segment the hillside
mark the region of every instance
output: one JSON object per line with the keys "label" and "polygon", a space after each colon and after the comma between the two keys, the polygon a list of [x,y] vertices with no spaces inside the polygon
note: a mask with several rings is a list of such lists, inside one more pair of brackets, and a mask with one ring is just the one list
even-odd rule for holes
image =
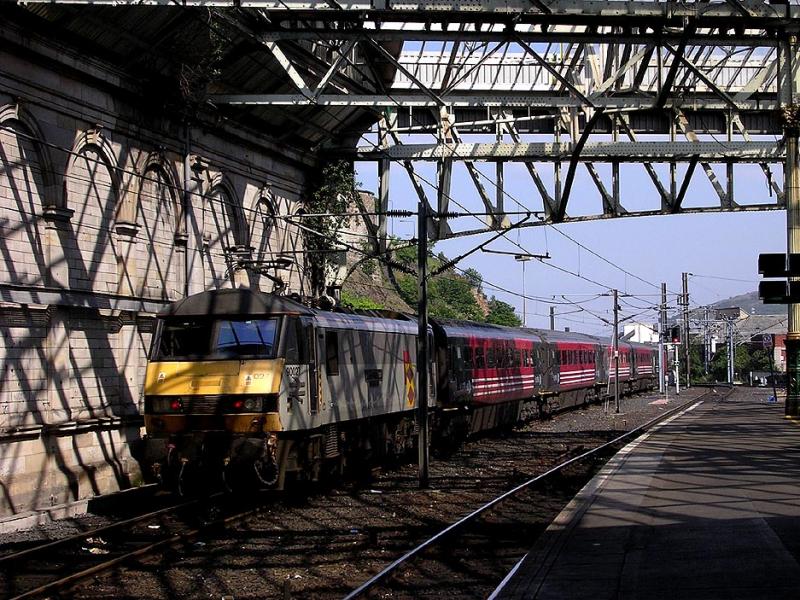
{"label": "hillside", "polygon": [[[521,326],[521,320],[512,306],[493,297],[487,298],[482,289],[482,277],[475,269],[468,269],[462,273],[458,269],[450,268],[432,278],[428,284],[429,314],[434,317],[468,320],[512,326]],[[354,268],[342,287],[342,303],[349,307],[367,309],[384,308],[415,314],[417,299],[417,277],[397,269],[393,273],[397,283],[397,290],[386,276],[385,270],[374,260],[369,260]],[[416,268],[416,247],[405,247],[394,253],[393,260],[412,269]],[[441,253],[430,257],[428,264],[429,271],[433,273],[450,260]]]}
{"label": "hillside", "polygon": [[764,315],[779,315],[786,314],[787,309],[785,305],[763,304],[759,298],[757,290],[748,293],[732,297],[718,302],[711,306],[718,308],[740,307],[741,309],[749,314]]}

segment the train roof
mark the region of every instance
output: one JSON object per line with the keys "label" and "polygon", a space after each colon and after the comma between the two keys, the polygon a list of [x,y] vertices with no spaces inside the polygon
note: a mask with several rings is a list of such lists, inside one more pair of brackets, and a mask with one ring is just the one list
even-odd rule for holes
{"label": "train roof", "polygon": [[550,342],[586,343],[595,344],[600,344],[611,341],[599,337],[577,332],[568,332],[555,330],[531,329],[530,330],[541,336],[545,341]]}
{"label": "train roof", "polygon": [[398,333],[408,335],[418,335],[418,323],[416,319],[400,315],[390,318],[378,316],[341,312],[315,310],[313,319],[315,324],[322,327],[349,330],[357,330],[381,333]]}
{"label": "train roof", "polygon": [[[231,316],[288,315],[312,317],[317,324],[329,328],[349,329],[415,335],[418,328],[416,317],[384,311],[367,311],[365,315],[354,311],[329,311],[310,308],[290,298],[275,295],[249,288],[234,288],[208,291],[196,294],[172,303],[157,313],[160,318],[171,317]],[[447,337],[490,337],[496,339],[529,339],[533,341],[611,344],[611,339],[575,332],[567,332],[530,328],[520,328],[452,319],[431,318],[431,326],[440,328]],[[621,341],[619,346],[653,348],[652,345]]]}
{"label": "train roof", "polygon": [[313,310],[287,297],[282,297],[248,288],[227,289],[212,290],[196,294],[170,304],[158,313],[158,317],[178,317],[223,316],[246,315],[250,316],[265,315],[312,315]]}
{"label": "train roof", "polygon": [[193,295],[169,305],[159,312],[159,317],[216,317],[284,315],[305,316],[313,318],[314,322],[322,327],[415,335],[417,331],[417,320],[398,313],[360,314],[349,312],[327,311],[308,307],[290,298],[275,295],[248,288],[211,290]]}
{"label": "train roof", "polygon": [[444,332],[446,336],[459,338],[470,337],[490,337],[494,339],[529,339],[533,341],[541,341],[542,337],[532,330],[504,326],[486,323],[481,323],[451,319],[433,318],[431,321],[432,325],[437,326]]}

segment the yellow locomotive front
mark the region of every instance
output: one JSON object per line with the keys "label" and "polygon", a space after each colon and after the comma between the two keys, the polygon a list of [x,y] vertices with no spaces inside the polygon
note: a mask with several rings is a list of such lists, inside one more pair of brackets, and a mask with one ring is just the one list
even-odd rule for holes
{"label": "yellow locomotive front", "polygon": [[289,300],[273,298],[246,290],[222,290],[197,295],[171,305],[159,314],[144,385],[146,441],[146,456],[154,475],[182,491],[198,481],[205,487],[214,487],[217,474],[227,483],[241,475],[271,486],[278,478],[278,434],[282,429],[279,407],[282,374],[285,366],[285,347],[295,336],[284,331],[303,307]]}

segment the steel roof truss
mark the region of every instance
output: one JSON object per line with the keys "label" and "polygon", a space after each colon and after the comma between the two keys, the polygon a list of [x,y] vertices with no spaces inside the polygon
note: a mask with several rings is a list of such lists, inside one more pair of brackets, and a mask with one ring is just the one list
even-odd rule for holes
{"label": "steel roof truss", "polygon": [[[709,162],[702,161],[701,165],[720,200],[721,207],[731,207],[735,204],[732,197],[729,196],[723,188],[718,179]],[[691,128],[685,115],[680,109],[674,109],[675,114],[679,128],[684,135],[690,142],[697,143],[700,141],[695,131]],[[732,189],[732,182],[729,182],[729,189]]]}

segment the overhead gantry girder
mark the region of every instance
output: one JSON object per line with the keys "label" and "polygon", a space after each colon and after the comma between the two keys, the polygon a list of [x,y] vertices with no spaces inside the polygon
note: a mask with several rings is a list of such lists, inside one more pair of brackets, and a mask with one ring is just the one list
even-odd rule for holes
{"label": "overhead gantry girder", "polygon": [[[685,141],[665,142],[642,141],[638,142],[586,142],[576,160],[580,162],[617,162],[626,163],[687,161],[694,157],[706,162],[725,162],[746,163],[779,162],[784,159],[784,150],[778,142],[735,141],[731,142],[703,141]],[[446,158],[453,161],[556,162],[569,161],[577,146],[572,142],[502,142],[468,143],[464,142],[455,144],[406,144],[377,149],[371,146],[363,146],[353,150],[338,150],[337,155],[358,160],[372,161],[384,157],[394,160],[437,161]]]}
{"label": "overhead gantry girder", "polygon": [[707,22],[743,23],[743,19],[761,19],[779,24],[788,17],[799,16],[800,8],[787,2],[775,3],[765,0],[746,0],[715,2],[703,0],[679,2],[653,2],[649,0],[530,0],[420,0],[363,0],[359,1],[301,0],[18,0],[18,4],[83,4],[125,6],[177,6],[216,8],[256,8],[268,11],[273,17],[282,16],[293,19],[306,18],[322,22],[337,21],[345,19],[416,22],[426,22],[437,16],[454,21],[475,22],[476,17],[483,22],[518,23],[538,22],[559,23],[588,23],[597,18],[626,22],[662,20],[677,26],[682,25],[683,19],[694,18]]}

